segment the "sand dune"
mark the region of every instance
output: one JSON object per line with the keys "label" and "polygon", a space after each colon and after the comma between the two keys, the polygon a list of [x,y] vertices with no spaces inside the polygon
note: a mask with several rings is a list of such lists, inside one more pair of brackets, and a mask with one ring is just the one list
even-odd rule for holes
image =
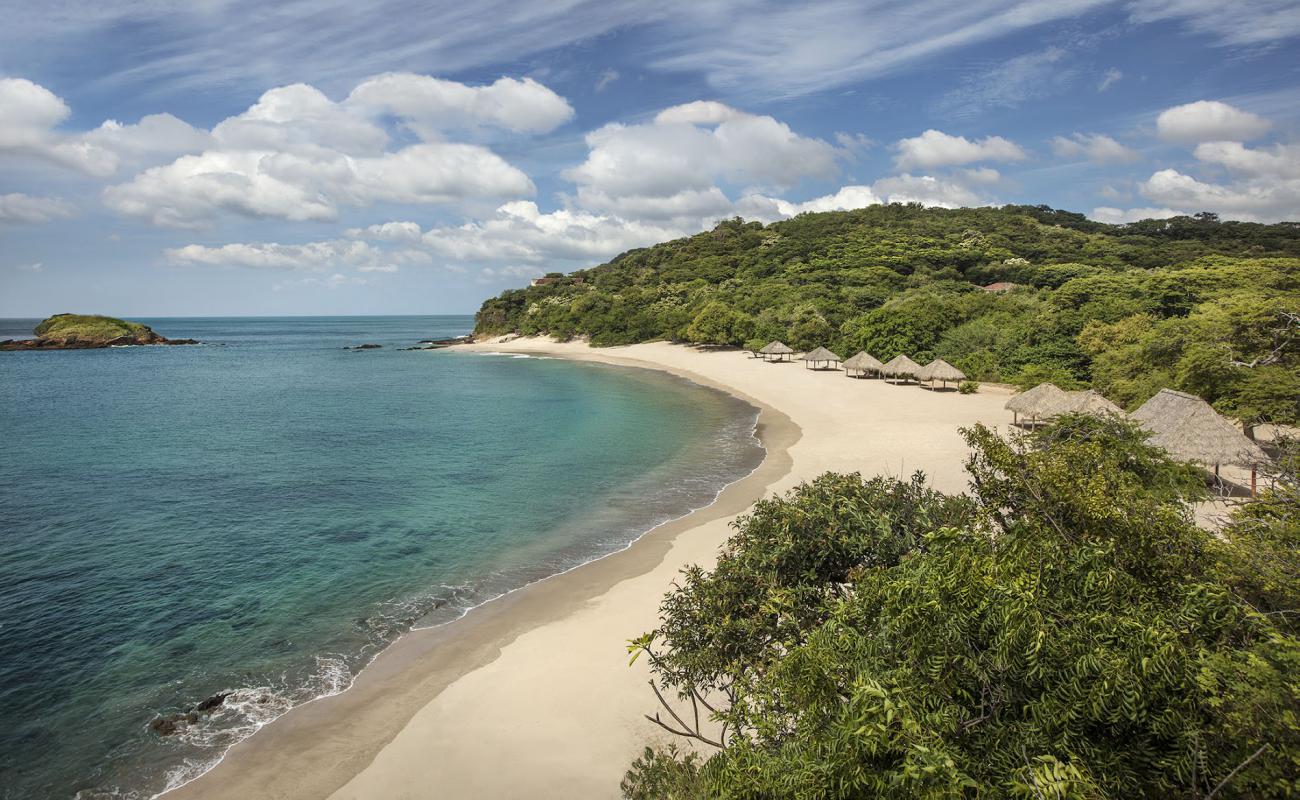
{"label": "sand dune", "polygon": [[763,495],[784,491],[827,470],[905,476],[922,469],[942,491],[965,490],[965,447],[957,429],[978,422],[1005,428],[1011,422],[1003,390],[963,395],[847,378],[842,373],[809,371],[801,363],[767,364],[735,351],[703,351],[661,342],[602,349],[535,338],[460,347],[465,358],[480,350],[527,352],[666,370],[733,393],[761,408],[759,431],[769,455],[754,474],[728,488],[712,506],[651,532],[625,551],[516,592],[440,629],[409,633],[366,669],[349,692],[298,708],[235,748],[217,769],[167,797],[388,799],[407,798],[617,797],[621,773],[646,744],[667,737],[641,716],[655,707],[643,665],[629,667],[624,641],[655,626],[658,601],[684,565],[711,563],[733,520]]}

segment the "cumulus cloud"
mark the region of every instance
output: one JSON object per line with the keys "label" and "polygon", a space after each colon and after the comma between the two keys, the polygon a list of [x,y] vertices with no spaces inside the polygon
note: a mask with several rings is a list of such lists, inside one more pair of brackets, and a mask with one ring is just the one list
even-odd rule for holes
{"label": "cumulus cloud", "polygon": [[1210,211],[1232,219],[1267,222],[1300,220],[1300,145],[1278,143],[1270,147],[1250,148],[1239,142],[1215,141],[1199,143],[1193,152],[1198,161],[1227,172],[1226,178],[1216,182],[1201,179],[1172,168],[1158,170],[1138,187],[1145,197],[1166,206],[1190,212]]}
{"label": "cumulus cloud", "polygon": [[1157,130],[1161,138],[1167,141],[1181,143],[1193,143],[1224,140],[1229,141],[1247,141],[1263,135],[1270,127],[1270,123],[1261,117],[1219,101],[1203,100],[1174,107],[1164,111],[1157,117]]}
{"label": "cumulus cloud", "polygon": [[1183,214],[1184,213],[1166,208],[1139,208],[1123,209],[1111,207],[1096,207],[1088,216],[1096,221],[1113,224],[1122,224],[1140,221],[1148,219],[1165,219]]}
{"label": "cumulus cloud", "polygon": [[[527,196],[535,192],[531,179],[484,146],[439,140],[435,126],[452,127],[472,121],[522,130],[548,125],[572,112],[566,102],[535,82],[504,79],[486,87],[476,88],[409,74],[390,74],[362,83],[344,103],[336,103],[314,87],[298,84],[268,90],[247,111],[223,121],[211,129],[209,149],[142,172],[130,181],[105,189],[102,199],[111,209],[164,226],[189,228],[208,226],[221,212],[294,221],[335,219],[341,207],[363,207],[382,202],[420,204]],[[433,140],[390,150],[390,136],[375,116],[394,115]],[[506,110],[510,100],[524,98],[521,109]]]}
{"label": "cumulus cloud", "polygon": [[1058,136],[1053,138],[1051,144],[1054,154],[1064,158],[1085,158],[1098,164],[1112,164],[1132,162],[1140,158],[1138,153],[1109,136],[1102,134],[1075,133],[1068,137]]}
{"label": "cumulus cloud", "polygon": [[361,271],[396,272],[399,263],[428,263],[432,261],[426,253],[410,250],[388,252],[362,241],[336,240],[294,244],[264,243],[232,243],[214,247],[195,244],[165,250],[165,257],[174,264],[226,267],[239,267],[263,270],[321,272],[337,269],[344,266],[357,268]]}
{"label": "cumulus cloud", "polygon": [[82,133],[70,133],[57,129],[72,113],[65,101],[46,88],[25,79],[0,78],[0,152],[34,157],[46,162],[101,178],[111,176],[124,164],[134,166],[198,149],[207,143],[206,133],[198,130],[169,114],[148,115],[130,126],[110,119],[96,129]]}
{"label": "cumulus cloud", "polygon": [[397,116],[426,140],[437,138],[439,132],[450,129],[495,126],[518,132],[541,133],[549,132],[570,119],[575,112],[565,99],[531,78],[518,79],[503,77],[488,86],[472,87],[461,83],[410,73],[389,73],[365,80],[350,93],[344,104],[350,108],[362,109],[369,115],[385,113]]}
{"label": "cumulus cloud", "polygon": [[1022,161],[1028,156],[1017,144],[999,136],[992,136],[977,140],[969,140],[962,136],[953,136],[934,129],[930,129],[915,137],[899,140],[894,146],[897,153],[894,164],[901,170],[923,169],[964,164],[981,161]]}
{"label": "cumulus cloud", "polygon": [[33,196],[21,193],[0,194],[0,224],[21,223],[43,223],[73,215],[76,209],[70,204],[57,198]]}
{"label": "cumulus cloud", "polygon": [[755,194],[747,195],[735,204],[737,213],[749,219],[756,219],[768,222],[795,216],[802,213],[858,209],[883,202],[868,185],[849,185],[842,187],[834,193],[814,198],[807,201],[794,203],[778,198]]}
{"label": "cumulus cloud", "polygon": [[873,189],[891,203],[904,203],[915,202],[930,206],[953,208],[984,205],[986,201],[960,181],[927,175],[917,176],[905,173],[876,181],[873,185]]}
{"label": "cumulus cloud", "polygon": [[835,173],[838,150],[827,142],[798,135],[787,125],[769,116],[752,115],[717,102],[701,101],[664,109],[651,123],[634,125],[610,124],[586,135],[589,152],[586,161],[563,174],[579,186],[578,201],[591,207],[608,206],[608,198],[648,197],[666,201],[680,195],[679,202],[708,196],[718,180],[749,186],[789,187],[804,177],[826,178]]}
{"label": "cumulus cloud", "polygon": [[[420,233],[420,247],[443,260],[455,263],[477,263],[552,264],[556,262],[587,263],[604,259],[623,251],[683,236],[698,229],[695,225],[680,227],[670,223],[625,219],[616,215],[569,209],[543,213],[534,202],[519,200],[503,204],[487,218],[458,225],[436,226]],[[400,242],[411,242],[411,223],[387,223],[349,232],[357,238],[386,241],[400,231]]]}

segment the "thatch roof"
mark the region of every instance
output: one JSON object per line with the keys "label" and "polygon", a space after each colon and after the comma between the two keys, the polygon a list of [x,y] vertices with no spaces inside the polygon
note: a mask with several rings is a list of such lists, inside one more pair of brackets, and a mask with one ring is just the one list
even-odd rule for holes
{"label": "thatch roof", "polygon": [[888,376],[915,376],[922,370],[921,366],[904,354],[900,354],[884,364],[881,368],[881,372]]}
{"label": "thatch roof", "polygon": [[1244,435],[1241,430],[1216,412],[1209,404],[1199,397],[1169,389],[1162,389],[1132,414],[1132,418],[1151,433],[1150,443],[1164,449],[1177,458],[1206,465],[1232,464],[1250,466],[1266,461],[1268,457],[1259,446]]}
{"label": "thatch roof", "polygon": [[803,355],[801,359],[805,361],[818,362],[830,361],[839,362],[843,360],[840,357],[831,351],[824,347],[817,347],[817,348]]}
{"label": "thatch roof", "polygon": [[879,371],[884,367],[883,363],[865,351],[861,351],[843,362],[843,366],[846,370]]}
{"label": "thatch roof", "polygon": [[1037,418],[1046,418],[1056,413],[1060,413],[1059,409],[1068,404],[1068,394],[1055,385],[1049,382],[1045,382],[1025,391],[1015,395],[1006,402],[1005,408],[1019,414]]}
{"label": "thatch roof", "polygon": [[1087,390],[1066,392],[1066,398],[1062,406],[1052,413],[1081,413],[1095,415],[1124,415],[1121,408],[1094,390]]}
{"label": "thatch roof", "polygon": [[778,355],[793,354],[794,350],[780,341],[774,340],[759,350],[759,354],[770,355]]}
{"label": "thatch roof", "polygon": [[940,381],[955,382],[965,380],[967,376],[956,367],[941,359],[935,359],[921,369],[916,376],[918,380],[927,381]]}

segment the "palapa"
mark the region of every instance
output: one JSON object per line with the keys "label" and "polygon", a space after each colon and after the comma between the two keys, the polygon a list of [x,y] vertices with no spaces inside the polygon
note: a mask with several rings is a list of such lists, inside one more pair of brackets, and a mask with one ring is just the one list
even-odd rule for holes
{"label": "palapa", "polygon": [[[818,347],[813,350],[803,355],[802,359],[810,369],[838,369],[835,365],[839,364],[842,360],[839,356],[824,347]],[[827,366],[817,366],[824,363]]]}
{"label": "palapa", "polygon": [[793,356],[794,350],[778,340],[774,340],[759,350],[764,359],[770,362],[787,361]]}
{"label": "palapa", "polygon": [[1252,468],[1252,483],[1255,466],[1268,460],[1268,456],[1259,445],[1245,436],[1240,429],[1219,414],[1204,400],[1196,396],[1163,388],[1132,414],[1132,418],[1152,434],[1149,441],[1179,459],[1212,467],[1228,464]]}
{"label": "palapa", "polygon": [[918,380],[931,383],[931,389],[934,381],[939,381],[946,387],[947,382],[959,382],[966,379],[966,375],[956,367],[941,359],[935,359],[928,364],[924,366],[916,376]]}
{"label": "palapa", "polygon": [[1046,382],[1011,397],[1005,405],[1005,409],[1013,411],[1013,424],[1019,424],[1019,415],[1036,421],[1046,419],[1060,412],[1060,409],[1068,405],[1069,399],[1067,393],[1052,383]]}
{"label": "palapa", "polygon": [[884,366],[878,359],[864,351],[860,352],[843,362],[843,368],[847,377],[862,377],[869,373],[879,374]]}
{"label": "palapa", "polygon": [[921,370],[921,366],[904,354],[900,354],[883,365],[880,372],[888,378],[901,378],[906,379],[915,377]]}
{"label": "palapa", "polygon": [[1096,416],[1107,415],[1122,416],[1124,412],[1121,408],[1093,389],[1065,392],[1066,398],[1062,406],[1054,413],[1082,413]]}

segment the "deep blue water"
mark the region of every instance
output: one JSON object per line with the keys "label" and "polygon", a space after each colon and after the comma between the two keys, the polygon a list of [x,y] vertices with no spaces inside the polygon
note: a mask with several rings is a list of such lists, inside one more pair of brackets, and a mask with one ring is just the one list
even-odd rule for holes
{"label": "deep blue water", "polygon": [[[3,798],[149,796],[204,769],[231,744],[293,705],[346,687],[357,670],[409,626],[444,623],[494,595],[620,548],[654,524],[709,502],[721,486],[750,471],[761,456],[752,432],[755,411],[730,397],[662,374],[556,360],[444,352],[400,352],[397,347],[469,331],[470,317],[143,319],[165,336],[201,338],[205,346],[0,353],[0,785]],[[217,712],[166,738],[147,729],[150,720],[224,691],[236,692]],[[27,336],[35,320],[0,320],[0,339]],[[381,350],[351,352],[341,348],[364,341],[384,344]]]}

